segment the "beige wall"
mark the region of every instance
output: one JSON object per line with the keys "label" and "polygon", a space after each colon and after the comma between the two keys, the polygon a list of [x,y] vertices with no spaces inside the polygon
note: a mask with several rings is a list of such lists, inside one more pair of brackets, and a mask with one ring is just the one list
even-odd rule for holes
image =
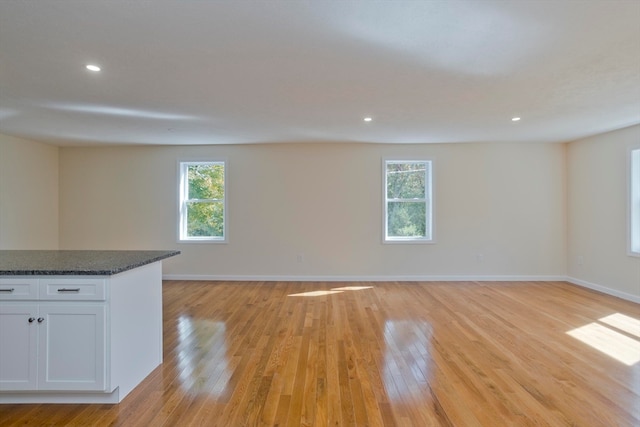
{"label": "beige wall", "polygon": [[596,136],[568,144],[568,160],[567,164],[568,176],[568,275],[577,283],[596,288],[606,288],[626,297],[631,296],[640,301],[640,258],[627,255],[628,159],[630,147],[640,147],[640,125],[624,129]]}
{"label": "beige wall", "polygon": [[58,148],[51,146],[0,134],[0,249],[57,249],[58,245]]}
{"label": "beige wall", "polygon": [[[376,144],[280,144],[231,146],[60,148],[60,243],[62,249],[119,249],[178,248],[183,254],[165,262],[164,275],[259,277],[421,277],[564,276],[566,272],[566,209],[565,144],[493,144],[382,145]],[[426,157],[435,160],[435,228],[437,244],[428,245],[382,244],[382,157]],[[177,160],[225,158],[229,161],[228,178],[229,244],[177,244]],[[303,254],[304,262],[298,262],[298,254]]]}
{"label": "beige wall", "polygon": [[[55,147],[0,134],[0,249],[114,249],[179,248],[184,255],[165,261],[164,274],[176,276],[295,278],[412,278],[570,277],[573,282],[636,300],[640,300],[640,258],[627,256],[627,165],[629,148],[640,146],[640,125],[566,144],[440,144],[418,145],[339,144],[282,144],[196,147]],[[385,158],[421,157],[435,160],[436,245],[385,245],[381,243],[382,224],[381,159]],[[229,162],[229,244],[177,244],[177,159],[226,158]]]}

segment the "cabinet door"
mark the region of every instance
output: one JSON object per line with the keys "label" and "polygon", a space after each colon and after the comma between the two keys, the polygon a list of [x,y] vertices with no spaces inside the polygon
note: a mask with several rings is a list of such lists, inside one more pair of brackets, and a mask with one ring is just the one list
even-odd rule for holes
{"label": "cabinet door", "polygon": [[38,325],[36,319],[38,308],[36,304],[12,304],[0,304],[0,391],[17,390],[32,390],[36,388],[37,374],[37,339]]}
{"label": "cabinet door", "polygon": [[41,304],[39,308],[39,320],[43,319],[39,325],[39,367],[38,390],[75,390],[79,391],[88,390],[100,391],[105,390],[106,367],[105,362],[106,338],[106,308],[104,304],[89,305],[71,304],[66,305],[60,304],[51,305]]}

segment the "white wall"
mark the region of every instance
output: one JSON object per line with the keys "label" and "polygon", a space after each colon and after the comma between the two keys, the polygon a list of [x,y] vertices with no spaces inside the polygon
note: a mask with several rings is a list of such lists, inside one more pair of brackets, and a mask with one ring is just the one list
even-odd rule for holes
{"label": "white wall", "polygon": [[[377,144],[286,144],[174,147],[66,147],[60,149],[60,249],[129,249],[178,248],[184,253],[165,262],[164,274],[227,277],[387,277],[536,276],[564,276],[566,272],[566,209],[565,144],[484,144],[381,145]],[[435,160],[435,227],[437,243],[432,245],[382,245],[382,157],[429,157]],[[205,159],[228,158],[228,201],[229,217],[228,244],[177,244],[177,159]],[[304,262],[297,262],[297,254],[304,254]]]}
{"label": "white wall", "polygon": [[0,249],[58,249],[58,148],[43,144],[0,134]]}
{"label": "white wall", "polygon": [[640,258],[627,255],[628,163],[628,155],[631,147],[640,147],[640,125],[584,139],[568,144],[568,261],[568,274],[574,282],[598,289],[602,288],[624,297],[640,300]]}

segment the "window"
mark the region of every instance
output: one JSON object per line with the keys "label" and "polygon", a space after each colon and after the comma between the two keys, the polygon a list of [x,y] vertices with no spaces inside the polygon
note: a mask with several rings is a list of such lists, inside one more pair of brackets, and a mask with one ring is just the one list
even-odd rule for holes
{"label": "window", "polygon": [[384,242],[420,242],[424,243],[433,242],[432,189],[432,162],[423,160],[413,161],[385,160],[384,165]]}
{"label": "window", "polygon": [[631,150],[630,155],[629,180],[629,252],[631,255],[640,256],[640,148]]}
{"label": "window", "polygon": [[211,241],[226,242],[226,169],[224,161],[208,161],[206,162],[180,162],[180,192],[179,237],[180,241]]}

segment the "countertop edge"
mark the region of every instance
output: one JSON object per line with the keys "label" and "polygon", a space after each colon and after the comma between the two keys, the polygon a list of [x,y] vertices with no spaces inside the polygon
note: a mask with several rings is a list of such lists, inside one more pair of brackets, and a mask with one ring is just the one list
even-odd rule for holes
{"label": "countertop edge", "polygon": [[[113,268],[105,269],[101,268],[93,269],[82,268],[66,269],[8,269],[0,270],[0,279],[4,276],[110,276],[172,257],[180,254],[182,252],[174,249],[160,254],[130,263],[124,263]],[[125,252],[136,252],[134,251],[122,251]]]}

